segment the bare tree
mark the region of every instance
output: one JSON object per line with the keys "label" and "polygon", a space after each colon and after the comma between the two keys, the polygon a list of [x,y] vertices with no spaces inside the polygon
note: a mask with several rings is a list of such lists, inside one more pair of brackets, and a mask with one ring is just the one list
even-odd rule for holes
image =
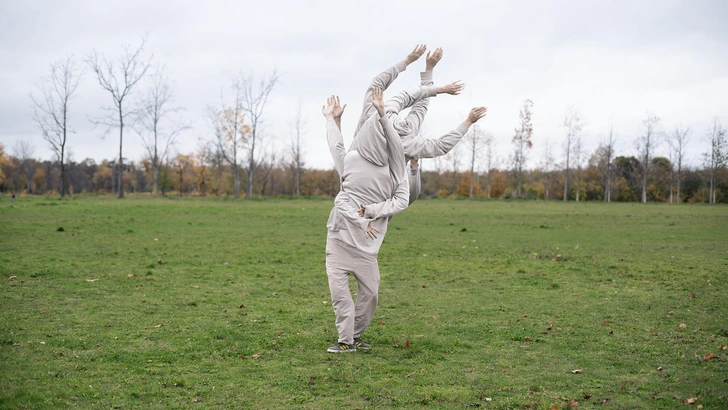
{"label": "bare tree", "polygon": [[544,190],[544,199],[548,200],[550,196],[550,187],[551,177],[550,175],[553,170],[555,160],[553,156],[550,142],[547,138],[545,145],[544,151],[542,152],[541,167],[543,172]]}
{"label": "bare tree", "polygon": [[452,191],[453,195],[457,196],[459,179],[458,176],[460,171],[461,161],[461,144],[457,144],[446,156],[449,161],[450,165],[453,175],[453,187]]}
{"label": "bare tree", "polygon": [[613,123],[611,121],[607,137],[601,145],[604,150],[606,166],[605,177],[605,202],[611,202],[611,193],[612,189],[611,185],[612,169],[612,162],[614,157],[614,153],[616,141],[616,136],[614,129]]}
{"label": "bare tree", "polygon": [[583,145],[581,136],[577,135],[574,139],[573,146],[573,157],[575,164],[576,169],[575,172],[575,186],[576,190],[575,197],[575,201],[579,202],[580,197],[581,181],[581,173],[583,161],[584,153]]}
{"label": "bare tree", "polygon": [[474,187],[476,183],[476,162],[480,155],[484,142],[485,134],[476,123],[474,124],[465,136],[465,144],[470,152],[470,170],[469,193],[469,198],[472,198],[474,193]]}
{"label": "bare tree", "polygon": [[65,59],[51,64],[51,72],[49,76],[42,79],[36,86],[41,96],[37,97],[31,93],[30,97],[33,103],[33,111],[32,118],[40,127],[43,137],[50,145],[60,163],[60,197],[64,196],[66,192],[67,182],[65,166],[65,150],[69,128],[69,102],[75,92],[82,77],[80,69],[76,67],[73,57],[69,56]]}
{"label": "bare tree", "polygon": [[532,148],[532,143],[531,139],[533,131],[531,120],[531,108],[533,104],[531,100],[526,99],[519,113],[520,123],[519,127],[515,129],[515,134],[512,139],[512,143],[514,148],[513,157],[514,172],[516,177],[516,194],[519,198],[522,193],[522,185],[523,169],[527,160],[528,150]]}
{"label": "bare tree", "polygon": [[580,134],[585,124],[579,114],[574,107],[568,107],[564,120],[563,125],[566,130],[566,139],[564,142],[564,149],[566,157],[564,180],[564,191],[563,200],[568,201],[568,189],[570,165],[570,156],[572,152],[573,146]]}
{"label": "bare tree", "polygon": [[105,107],[106,115],[93,121],[96,125],[101,124],[107,127],[106,134],[114,128],[119,128],[119,156],[117,165],[118,189],[118,197],[123,199],[123,134],[126,121],[134,112],[126,102],[129,95],[145,74],[151,65],[151,56],[145,59],[142,54],[148,38],[144,36],[138,48],[123,46],[123,53],[118,59],[109,59],[104,55],[94,50],[85,60],[94,72],[101,87],[112,95],[113,107]]}
{"label": "bare tree", "polygon": [[692,132],[690,127],[685,128],[681,125],[675,128],[672,133],[668,135],[668,144],[670,148],[670,161],[677,164],[677,170],[674,177],[676,188],[675,203],[681,203],[681,189],[682,167],[683,160],[685,159],[685,153]]}
{"label": "bare tree", "polygon": [[13,150],[14,151],[14,155],[19,161],[21,170],[26,178],[27,193],[31,194],[32,179],[36,168],[32,156],[34,155],[35,147],[27,140],[17,140]]}
{"label": "bare tree", "polygon": [[716,204],[716,180],[723,167],[725,167],[727,159],[727,154],[723,151],[726,147],[726,129],[724,129],[717,118],[714,118],[712,125],[705,137],[709,145],[709,151],[703,154],[705,161],[705,165],[708,169],[709,175],[709,204]]}
{"label": "bare tree", "polygon": [[170,82],[168,73],[164,67],[159,67],[149,78],[149,85],[145,92],[140,99],[139,106],[136,117],[136,123],[133,127],[140,136],[153,167],[153,195],[156,199],[158,191],[158,184],[159,170],[178,134],[190,127],[172,119],[171,115],[183,108],[172,106],[173,100],[173,88]]}
{"label": "bare tree", "polygon": [[496,166],[496,161],[495,142],[494,135],[486,132],[483,139],[483,145],[485,149],[484,159],[487,170],[487,197],[491,199],[492,172]]}
{"label": "bare tree", "polygon": [[217,154],[231,165],[233,174],[235,198],[240,197],[240,171],[238,161],[238,153],[250,136],[250,126],[245,123],[245,116],[242,106],[242,90],[237,80],[234,80],[232,88],[233,92],[233,103],[230,107],[225,104],[222,94],[220,107],[208,106],[208,118],[215,131],[215,142],[217,146]]}
{"label": "bare tree", "polygon": [[258,80],[251,74],[246,76],[241,73],[236,84],[237,87],[242,95],[242,110],[248,114],[250,125],[250,138],[247,139],[247,148],[248,160],[247,173],[248,177],[247,194],[248,198],[252,196],[253,184],[257,161],[255,148],[258,141],[263,135],[262,131],[263,113],[270,94],[273,88],[279,80],[279,74],[274,70],[270,76]]}
{"label": "bare tree", "polygon": [[641,196],[643,204],[647,202],[647,196],[648,174],[654,152],[658,143],[659,128],[660,119],[652,113],[647,112],[647,116],[643,121],[643,133],[635,142],[638,151],[639,159],[642,165],[643,170],[642,179],[642,192]]}
{"label": "bare tree", "polygon": [[305,146],[303,138],[305,131],[306,121],[302,118],[301,107],[302,109],[300,100],[297,107],[296,115],[293,124],[293,133],[289,147],[291,159],[291,166],[294,172],[294,188],[296,196],[300,196],[300,183],[301,171],[304,166],[304,152]]}

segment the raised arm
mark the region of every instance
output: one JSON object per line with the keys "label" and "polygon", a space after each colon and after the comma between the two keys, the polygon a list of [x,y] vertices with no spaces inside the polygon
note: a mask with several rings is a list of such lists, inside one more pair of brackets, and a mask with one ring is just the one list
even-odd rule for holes
{"label": "raised arm", "polygon": [[428,139],[418,136],[415,138],[410,138],[403,142],[405,154],[409,157],[416,158],[432,158],[445,155],[453,149],[456,144],[460,142],[463,137],[467,132],[470,126],[486,115],[487,107],[474,107],[470,112],[466,120],[455,129],[436,139]]}
{"label": "raised arm", "polygon": [[387,142],[387,149],[391,179],[395,182],[395,187],[392,197],[382,202],[360,207],[359,214],[369,219],[375,219],[385,217],[389,217],[407,208],[409,204],[409,182],[406,176],[406,163],[404,157],[404,153],[401,141],[389,118],[385,114],[381,89],[373,89],[372,103],[380,116],[380,120]]}
{"label": "raised arm", "polygon": [[417,45],[407,56],[406,58],[381,73],[374,78],[367,89],[364,98],[363,108],[354,134],[356,135],[363,124],[375,111],[371,103],[371,95],[374,88],[386,90],[397,77],[399,73],[405,71],[406,67],[421,57],[424,53],[426,49],[426,45]]}
{"label": "raised arm", "polygon": [[339,121],[337,122],[335,115],[335,107],[338,103],[338,98],[332,95],[328,98],[326,103],[322,107],[322,113],[327,120],[326,127],[327,140],[332,158],[334,162],[334,166],[341,180],[343,173],[343,167],[344,157],[346,152],[344,147],[343,138],[340,128],[340,117],[343,112],[343,107],[341,110],[338,117]]}
{"label": "raised arm", "polygon": [[386,115],[384,107],[383,95],[382,94],[383,90],[374,88],[372,98],[372,103],[377,111],[379,116],[379,121],[381,125],[386,142],[387,160],[393,180],[396,185],[406,179],[405,169],[406,167],[406,161],[404,157],[404,149],[400,138],[391,121]]}

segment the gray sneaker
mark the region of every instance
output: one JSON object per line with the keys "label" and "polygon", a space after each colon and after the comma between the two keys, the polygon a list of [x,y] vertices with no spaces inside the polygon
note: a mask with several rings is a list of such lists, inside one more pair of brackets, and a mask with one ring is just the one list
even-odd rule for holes
{"label": "gray sneaker", "polygon": [[361,349],[363,350],[370,349],[371,347],[371,345],[365,342],[360,338],[356,337],[358,338],[354,338],[354,344],[357,349]]}
{"label": "gray sneaker", "polygon": [[355,352],[357,348],[355,344],[337,343],[327,349],[327,352],[332,353],[344,353]]}

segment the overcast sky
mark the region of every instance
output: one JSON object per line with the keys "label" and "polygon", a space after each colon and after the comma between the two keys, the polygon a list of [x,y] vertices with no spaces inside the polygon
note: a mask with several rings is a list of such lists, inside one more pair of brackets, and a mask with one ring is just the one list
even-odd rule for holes
{"label": "overcast sky", "polygon": [[[265,111],[265,148],[283,153],[289,143],[296,110],[300,101],[306,125],[306,165],[327,170],[333,166],[325,141],[325,122],[319,110],[327,95],[338,94],[348,106],[343,119],[345,142],[349,144],[365,90],[372,77],[405,57],[417,43],[444,48],[444,57],[435,70],[435,83],[463,80],[467,88],[461,96],[440,96],[432,100],[423,132],[432,138],[455,127],[473,106],[486,105],[489,113],[480,125],[496,137],[498,153],[504,161],[511,151],[510,142],[524,99],[533,100],[534,147],[528,165],[535,167],[548,140],[559,161],[562,157],[563,119],[568,106],[575,106],[587,123],[583,133],[585,147],[590,154],[604,137],[611,121],[617,134],[619,155],[635,155],[634,140],[641,132],[641,122],[649,111],[660,117],[663,132],[682,124],[693,129],[688,161],[696,166],[707,144],[702,140],[714,116],[728,126],[728,1],[669,1],[603,1],[481,1],[345,1],[289,0],[273,1],[124,1],[80,0],[74,1],[6,0],[0,2],[0,140],[11,154],[18,139],[32,142],[37,158],[50,159],[53,155],[31,118],[30,93],[39,79],[50,74],[49,65],[72,54],[83,67],[83,58],[95,49],[109,57],[121,55],[123,45],[137,46],[146,32],[150,34],[145,52],[155,64],[166,66],[175,85],[176,102],[194,127],[180,136],[174,150],[188,154],[197,148],[199,139],[213,136],[204,110],[229,91],[233,75],[241,72],[264,76],[276,69],[282,76]],[[104,130],[88,121],[102,114],[101,107],[111,105],[110,95],[102,89],[88,68],[70,107],[70,124],[75,132],[67,140],[74,159],[112,159],[118,155],[118,131],[102,138]],[[384,96],[418,83],[425,58],[407,68]],[[138,162],[144,153],[139,137],[130,131],[124,141],[124,157]],[[140,83],[133,101],[147,84]],[[656,153],[666,155],[666,143]]]}

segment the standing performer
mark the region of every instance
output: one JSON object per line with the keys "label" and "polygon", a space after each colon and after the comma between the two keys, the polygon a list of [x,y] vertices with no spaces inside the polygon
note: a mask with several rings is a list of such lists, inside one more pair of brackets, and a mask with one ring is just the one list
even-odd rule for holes
{"label": "standing performer", "polygon": [[[373,88],[371,95],[372,105],[377,112],[364,124],[368,129],[377,132],[363,133],[346,153],[337,123],[343,110],[338,106],[336,97],[331,96],[321,111],[327,119],[327,136],[335,167],[341,178],[341,190],[336,199],[327,225],[326,268],[338,334],[338,343],[327,349],[331,353],[348,352],[371,348],[360,337],[371,321],[377,306],[380,279],[377,257],[391,217],[407,207],[409,198],[409,189],[405,174],[405,161],[401,141],[385,113],[381,89]],[[380,205],[370,207],[368,217],[364,218],[357,213],[356,203],[376,203]],[[356,305],[349,290],[349,273],[354,275],[358,285]],[[366,159],[357,149],[363,150],[371,159]]]}

